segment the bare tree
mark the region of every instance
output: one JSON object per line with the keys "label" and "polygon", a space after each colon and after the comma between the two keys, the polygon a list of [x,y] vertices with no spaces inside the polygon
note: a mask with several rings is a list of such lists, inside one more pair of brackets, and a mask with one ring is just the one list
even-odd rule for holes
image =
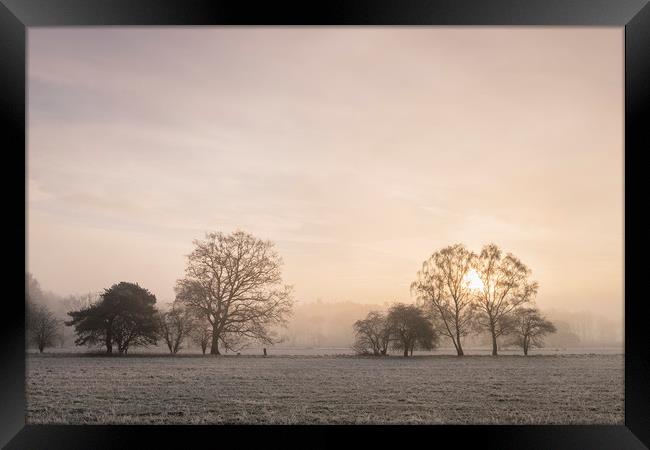
{"label": "bare tree", "polygon": [[529,280],[531,273],[530,269],[511,253],[504,255],[497,245],[490,244],[485,246],[476,260],[476,271],[481,281],[482,286],[474,290],[478,309],[477,320],[478,325],[489,332],[492,338],[492,355],[498,354],[497,338],[508,332],[509,317],[515,309],[533,300],[538,290],[538,283]]}
{"label": "bare tree", "polygon": [[219,349],[220,344],[226,349],[231,349],[243,339],[253,339],[266,343],[273,343],[274,337],[270,325],[285,324],[293,304],[290,287],[282,284],[280,268],[282,261],[271,242],[258,239],[242,230],[228,235],[219,232],[206,234],[206,240],[194,240],[194,250],[188,256],[188,263],[184,278],[177,281],[176,290],[178,300],[202,315],[210,323],[212,330],[211,354],[220,354]]}
{"label": "bare tree", "polygon": [[476,255],[461,244],[457,244],[442,249],[436,252],[422,264],[422,268],[418,271],[416,280],[411,284],[411,290],[417,295],[418,303],[430,313],[436,329],[442,334],[450,338],[459,356],[464,354],[462,347],[461,338],[470,333],[473,325],[474,313],[472,290],[467,281],[467,275],[474,263]]}
{"label": "bare tree", "polygon": [[431,323],[427,318],[422,310],[414,305],[396,304],[389,309],[386,317],[387,327],[390,331],[394,348],[403,350],[403,356],[407,357],[410,353],[411,357],[415,347],[428,350],[432,349],[437,345],[438,337],[433,328]]}
{"label": "bare tree", "polygon": [[524,355],[528,355],[529,349],[535,347],[542,347],[544,342],[544,336],[555,332],[556,328],[553,323],[545,319],[536,308],[520,308],[515,311],[514,318],[515,323],[514,332],[514,338],[513,343],[519,346],[523,349]]}
{"label": "bare tree", "polygon": [[190,334],[195,326],[194,322],[195,318],[190,310],[177,302],[174,302],[169,310],[158,313],[158,327],[160,336],[168,346],[170,353],[175,354],[182,349],[182,345],[184,341]]}
{"label": "bare tree", "polygon": [[212,339],[212,327],[208,320],[204,317],[199,317],[194,319],[194,325],[190,333],[190,338],[195,344],[199,345],[201,349],[203,354],[205,355],[207,348],[210,343]]}
{"label": "bare tree", "polygon": [[46,347],[54,346],[56,342],[61,336],[61,331],[62,321],[56,318],[53,312],[45,304],[36,303],[29,301],[27,309],[27,333],[29,342],[37,346],[41,354]]}
{"label": "bare tree", "polygon": [[353,326],[356,337],[353,348],[357,353],[364,354],[369,354],[371,351],[374,356],[386,355],[389,345],[391,337],[391,331],[384,315],[376,311],[370,311],[365,319],[356,321]]}

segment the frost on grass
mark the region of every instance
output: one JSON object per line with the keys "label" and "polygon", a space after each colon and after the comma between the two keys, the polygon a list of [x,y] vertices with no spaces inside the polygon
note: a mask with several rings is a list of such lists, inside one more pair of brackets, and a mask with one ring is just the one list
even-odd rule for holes
{"label": "frost on grass", "polygon": [[603,355],[470,357],[359,358],[345,357],[191,357],[175,358],[150,356],[144,357],[112,358],[53,355],[46,356],[30,355],[27,360],[27,422],[33,424],[424,424],[624,424],[623,355]]}

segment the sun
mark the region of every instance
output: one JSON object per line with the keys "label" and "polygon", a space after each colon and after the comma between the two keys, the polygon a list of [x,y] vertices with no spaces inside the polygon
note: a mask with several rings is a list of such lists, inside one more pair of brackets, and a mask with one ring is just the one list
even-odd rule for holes
{"label": "sun", "polygon": [[475,269],[472,269],[465,275],[464,280],[467,284],[468,288],[471,290],[484,290],[484,284],[481,279],[478,273]]}

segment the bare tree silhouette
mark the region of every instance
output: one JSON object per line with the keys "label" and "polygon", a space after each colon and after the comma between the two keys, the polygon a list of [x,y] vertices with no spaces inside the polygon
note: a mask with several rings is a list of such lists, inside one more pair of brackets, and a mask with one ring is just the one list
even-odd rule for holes
{"label": "bare tree silhouette", "polygon": [[211,325],[205,316],[200,316],[195,318],[194,322],[194,326],[190,332],[190,337],[193,343],[200,346],[203,354],[205,355],[207,348],[210,343],[212,339],[212,327]]}
{"label": "bare tree silhouette", "polygon": [[284,324],[292,308],[291,286],[282,285],[281,270],[282,260],[275,250],[272,242],[258,239],[242,230],[228,235],[219,232],[207,234],[205,240],[194,240],[194,250],[188,256],[188,262],[184,278],[177,281],[176,287],[177,299],[198,313],[210,323],[212,329],[211,354],[220,354],[219,345],[227,349],[236,350],[236,346],[246,338],[252,339],[271,344],[275,339],[269,327],[274,324]]}
{"label": "bare tree silhouette", "polygon": [[464,355],[461,339],[471,332],[474,314],[472,290],[465,279],[474,262],[476,254],[468,250],[461,244],[456,244],[442,249],[432,254],[430,258],[422,263],[422,268],[418,271],[416,280],[411,284],[411,289],[417,296],[419,304],[429,312],[437,330],[442,334],[450,338],[459,356]]}
{"label": "bare tree silhouette", "polygon": [[63,322],[56,318],[53,312],[44,304],[28,301],[27,308],[27,335],[30,342],[37,346],[41,354],[46,347],[54,346],[56,342],[60,337],[62,333],[61,327]]}
{"label": "bare tree silhouette", "polygon": [[492,338],[492,355],[498,354],[497,338],[509,331],[509,325],[513,322],[508,320],[515,309],[533,300],[538,290],[538,283],[529,280],[531,273],[530,269],[511,253],[505,254],[494,244],[485,245],[476,261],[476,271],[482,283],[481,287],[474,290],[478,312],[476,317],[479,327],[488,331]]}
{"label": "bare tree silhouette", "polygon": [[183,342],[191,333],[195,326],[195,319],[191,311],[183,305],[178,302],[174,302],[169,309],[158,314],[158,326],[159,334],[168,346],[170,353],[175,354],[182,349]]}
{"label": "bare tree silhouette", "polygon": [[537,347],[542,347],[544,342],[544,336],[555,332],[557,327],[540,314],[536,308],[521,308],[515,311],[514,318],[515,323],[514,332],[514,343],[521,347],[526,356],[530,348]]}
{"label": "bare tree silhouette", "polygon": [[387,323],[386,316],[376,311],[370,311],[365,319],[359,320],[354,323],[354,330],[356,337],[353,348],[357,353],[364,354],[371,353],[376,356],[382,355],[386,355],[391,338],[391,330]]}

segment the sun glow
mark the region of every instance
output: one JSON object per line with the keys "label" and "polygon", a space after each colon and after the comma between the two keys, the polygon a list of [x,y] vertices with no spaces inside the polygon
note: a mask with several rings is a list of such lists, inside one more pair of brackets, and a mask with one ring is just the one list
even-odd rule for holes
{"label": "sun glow", "polygon": [[478,273],[475,269],[471,269],[465,276],[464,279],[467,284],[469,289],[474,290],[484,290],[484,284],[481,279]]}

